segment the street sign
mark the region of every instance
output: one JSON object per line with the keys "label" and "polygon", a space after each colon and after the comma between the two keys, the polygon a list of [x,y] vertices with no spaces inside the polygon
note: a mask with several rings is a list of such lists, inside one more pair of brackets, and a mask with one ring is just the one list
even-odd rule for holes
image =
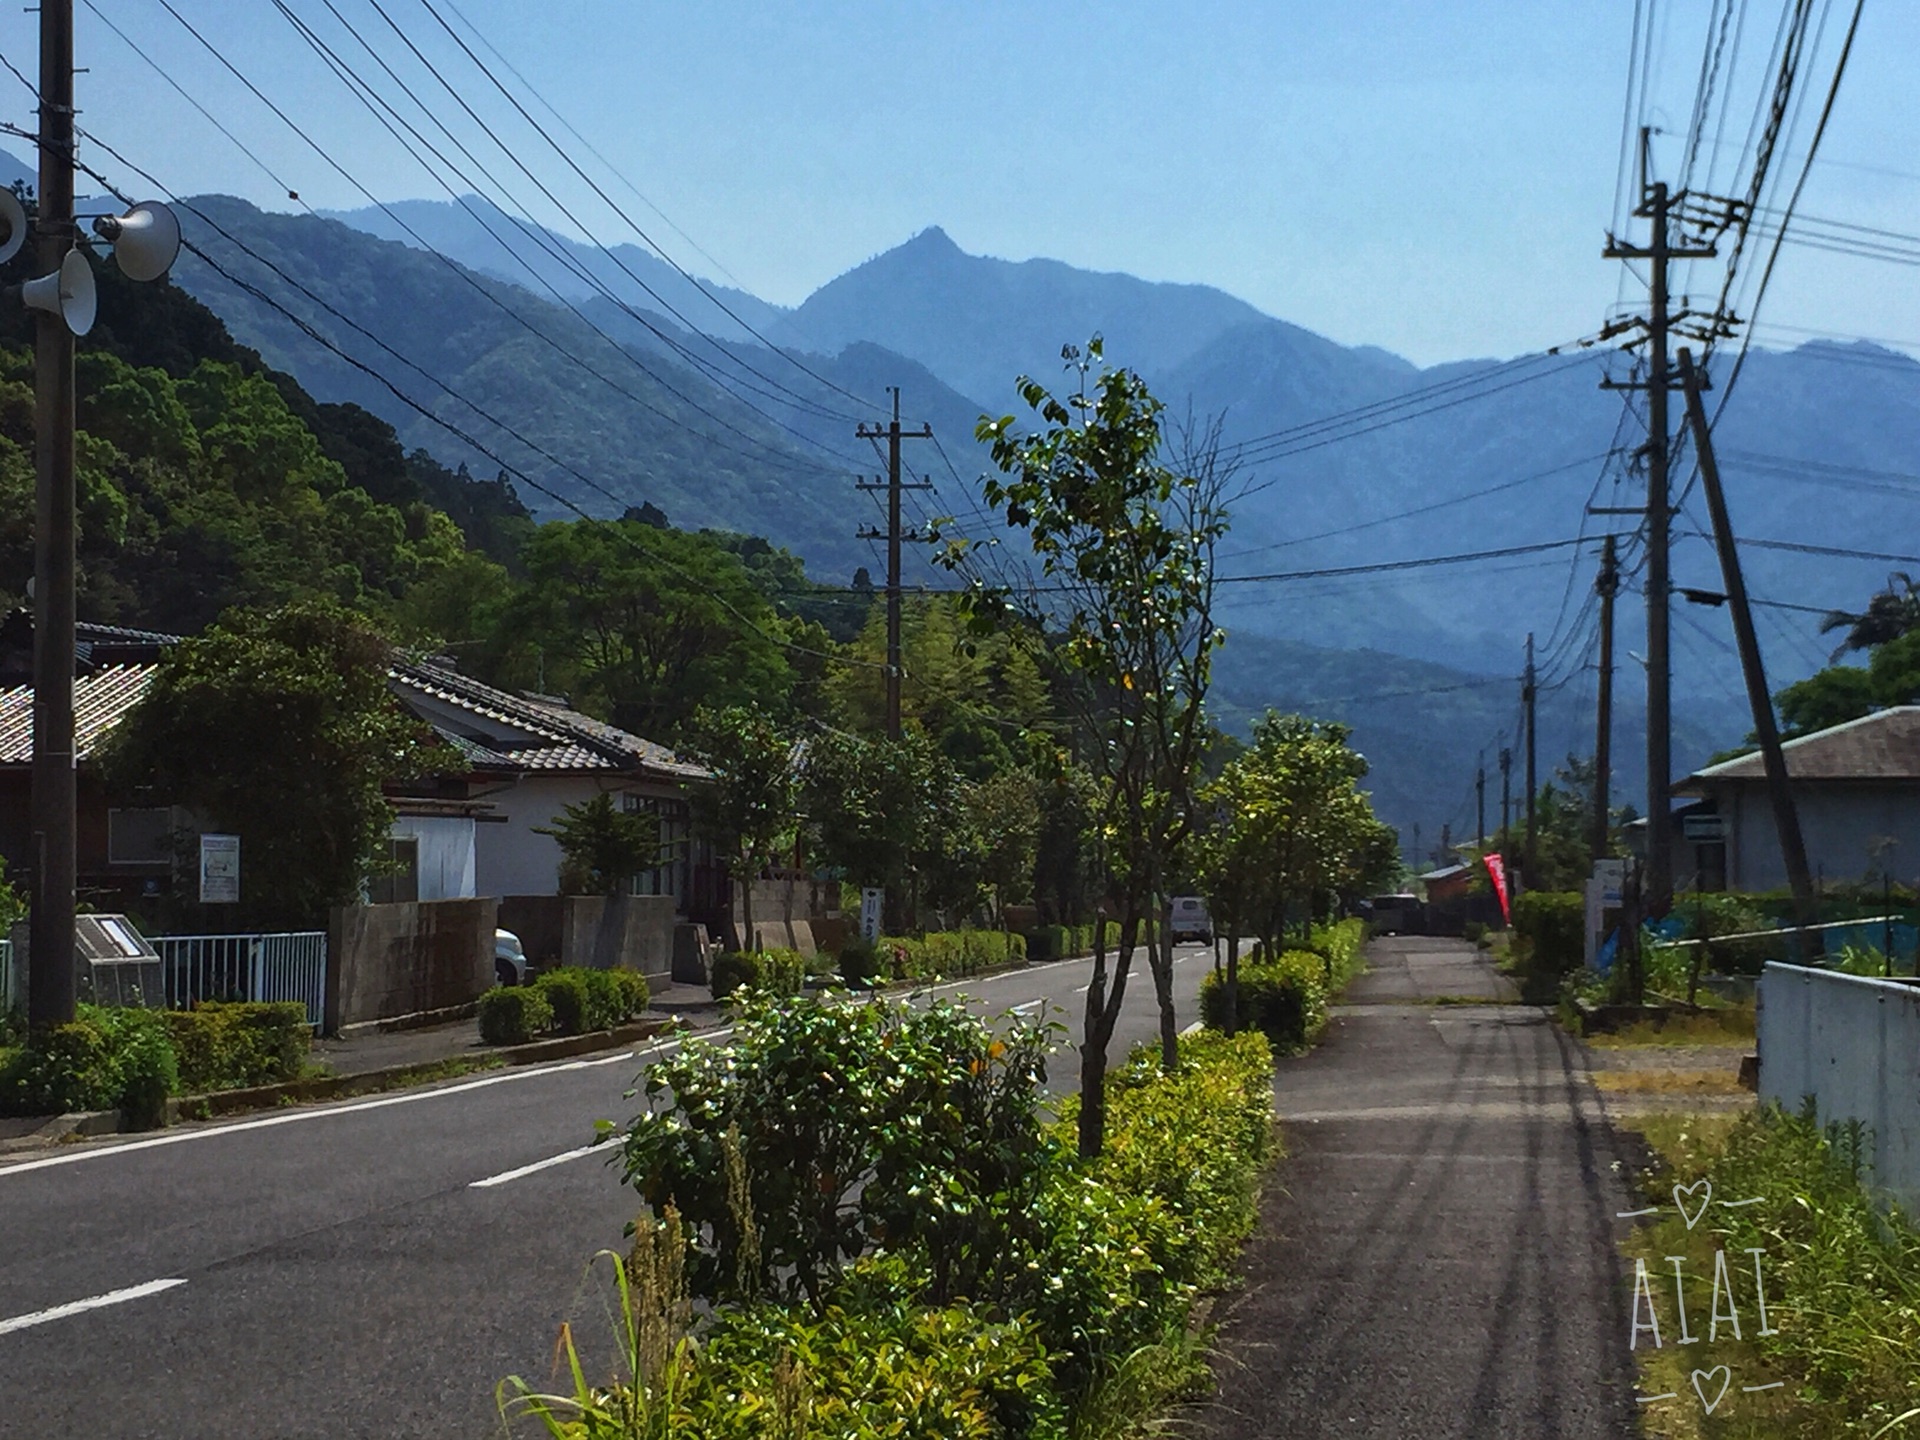
{"label": "street sign", "polygon": [[1684,839],[1697,842],[1723,841],[1728,837],[1727,817],[1717,814],[1697,814],[1682,817]]}
{"label": "street sign", "polygon": [[861,935],[865,940],[876,941],[880,936],[881,930],[884,890],[880,888],[864,888],[861,894]]}
{"label": "street sign", "polygon": [[200,839],[199,899],[201,904],[234,904],[240,901],[240,836],[202,833]]}

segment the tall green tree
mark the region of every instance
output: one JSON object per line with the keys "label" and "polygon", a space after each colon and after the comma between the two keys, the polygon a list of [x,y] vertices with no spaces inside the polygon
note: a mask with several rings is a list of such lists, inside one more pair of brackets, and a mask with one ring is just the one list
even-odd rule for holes
{"label": "tall green tree", "polygon": [[742,897],[745,948],[758,949],[752,906],[754,881],[790,842],[796,826],[799,791],[795,736],[763,709],[753,706],[731,706],[715,711],[702,711],[696,716],[689,753],[710,771],[710,778],[694,787],[692,794],[694,823],[699,832],[713,843]]}
{"label": "tall green tree", "polygon": [[951,861],[963,873],[938,876],[936,904],[977,881],[978,855],[961,825],[960,777],[923,732],[910,728],[900,739],[831,730],[808,737],[802,761],[802,802],[813,853],[856,886],[886,888],[887,927],[895,934],[913,925],[917,914],[916,890],[921,878]]}
{"label": "tall green tree", "polygon": [[456,758],[400,707],[388,688],[391,646],[374,626],[329,601],[305,601],[272,611],[233,611],[206,632],[169,648],[148,691],[103,744],[99,759],[111,788],[204,813],[218,828],[241,837],[242,897],[233,919],[251,927],[306,929],[323,923],[328,907],[354,900],[384,853],[394,816],[382,787],[456,766]]}
{"label": "tall green tree", "polygon": [[[1163,407],[1136,373],[1108,365],[1097,336],[1084,351],[1070,346],[1062,353],[1076,388],[1063,398],[1026,376],[1016,386],[1036,425],[1023,431],[1013,415],[983,418],[976,431],[1001,473],[985,481],[985,499],[1028,539],[1044,582],[1022,596],[975,586],[967,593],[968,613],[979,631],[1056,639],[1047,652],[1069,682],[1063,686],[1086,738],[1086,757],[1104,786],[1102,819],[1124,927],[1111,981],[1099,962],[1087,998],[1082,1054],[1080,1140],[1082,1153],[1097,1154],[1104,1141],[1106,1052],[1123,999],[1134,948],[1143,930],[1159,1004],[1163,1064],[1178,1065],[1167,891],[1192,824],[1195,780],[1209,729],[1203,716],[1214,652],[1224,637],[1213,620],[1214,548],[1227,527],[1215,431],[1188,435],[1177,448],[1163,431]],[[957,569],[965,550],[956,542],[945,557]]]}
{"label": "tall green tree", "polygon": [[755,703],[777,706],[792,689],[794,675],[783,654],[780,617],[734,556],[711,537],[654,527],[635,520],[583,521],[542,525],[523,551],[527,585],[506,609],[484,667],[500,683],[567,693],[577,704],[637,733],[669,743],[681,737],[698,709]]}

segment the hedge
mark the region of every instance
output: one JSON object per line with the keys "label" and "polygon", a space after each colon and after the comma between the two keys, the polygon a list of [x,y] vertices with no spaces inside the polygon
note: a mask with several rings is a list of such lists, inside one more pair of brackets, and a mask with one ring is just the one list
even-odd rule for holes
{"label": "hedge", "polygon": [[725,999],[742,987],[782,995],[795,995],[801,993],[807,973],[807,962],[799,951],[783,947],[770,947],[759,951],[722,953],[711,964],[709,982],[715,999]]}
{"label": "hedge", "polygon": [[298,1003],[205,1003],[188,1012],[80,1005],[75,1021],[54,1028],[40,1046],[0,1051],[0,1114],[39,1115],[119,1108],[134,1128],[150,1128],[165,1123],[166,1100],[177,1094],[263,1085],[298,1078],[306,1064],[311,1033],[304,1006]]}
{"label": "hedge", "polygon": [[997,930],[964,930],[947,932],[933,932],[920,937],[884,937],[877,943],[886,979],[919,980],[967,976],[995,967],[1028,960],[1026,937]]}
{"label": "hedge", "polygon": [[498,986],[481,997],[478,1014],[482,1041],[491,1044],[523,1044],[548,1032],[568,1036],[612,1029],[643,1013],[651,999],[646,979],[639,972],[622,969],[599,970],[580,967],[565,967],[545,973],[529,986]]}
{"label": "hedge", "polygon": [[[1312,951],[1286,951],[1274,961],[1247,961],[1238,966],[1238,1028],[1263,1034],[1275,1048],[1290,1051],[1302,1049],[1316,1037],[1325,1020],[1328,999],[1326,958]],[[1203,1024],[1212,1031],[1225,1029],[1227,995],[1224,971],[1210,971],[1201,984],[1200,1001]]]}
{"label": "hedge", "polygon": [[528,1043],[552,1028],[554,1021],[553,1008],[546,992],[533,986],[498,986],[481,995],[478,1006],[478,1023],[481,1040],[489,1045],[511,1045]]}
{"label": "hedge", "polygon": [[[1052,925],[1040,927],[1025,934],[1026,958],[1035,964],[1093,954],[1094,948],[1094,926],[1090,923],[1077,926]],[[1121,927],[1117,921],[1107,921],[1107,949],[1109,954],[1118,948]]]}
{"label": "hedge", "polygon": [[1535,891],[1523,893],[1513,904],[1513,924],[1516,934],[1527,943],[1533,969],[1559,975],[1583,964],[1585,941],[1585,899],[1576,892]]}

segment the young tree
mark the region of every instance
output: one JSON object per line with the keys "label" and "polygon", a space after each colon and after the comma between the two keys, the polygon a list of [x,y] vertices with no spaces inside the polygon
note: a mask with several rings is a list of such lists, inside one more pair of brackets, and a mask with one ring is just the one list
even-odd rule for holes
{"label": "young tree", "polygon": [[899,740],[828,730],[808,738],[803,750],[801,796],[814,851],[828,864],[842,869],[852,884],[886,888],[887,926],[893,934],[912,924],[915,910],[910,886],[931,860],[952,846],[959,783],[957,774],[923,733],[910,728]]}
{"label": "young tree", "polygon": [[603,792],[589,800],[565,806],[549,827],[535,827],[535,832],[557,839],[563,854],[559,871],[559,888],[563,894],[614,896],[621,893],[633,876],[660,863],[660,832],[658,818],[650,813],[619,809],[609,794]]}
{"label": "young tree", "polygon": [[[967,595],[969,616],[978,633],[1056,634],[1050,655],[1072,683],[1064,686],[1087,738],[1088,761],[1103,783],[1102,814],[1123,924],[1111,982],[1100,959],[1088,994],[1082,1055],[1080,1143],[1083,1154],[1097,1154],[1104,1140],[1106,1051],[1121,1006],[1134,948],[1143,930],[1159,1002],[1163,1064],[1178,1064],[1166,892],[1191,824],[1194,776],[1209,730],[1203,714],[1214,651],[1224,637],[1213,623],[1213,551],[1226,526],[1215,431],[1188,437],[1185,454],[1168,465],[1161,404],[1132,370],[1109,367],[1097,336],[1086,348],[1062,351],[1077,388],[1063,400],[1024,376],[1017,389],[1040,428],[1021,432],[1013,416],[982,419],[976,431],[1005,478],[989,477],[984,495],[1013,528],[1025,531],[1045,582],[1019,597],[975,585]],[[965,549],[956,541],[943,558],[957,568]]]}
{"label": "young tree", "polygon": [[795,826],[798,792],[794,737],[762,709],[752,706],[734,706],[700,712],[695,717],[692,755],[711,772],[711,778],[693,789],[693,811],[696,827],[722,854],[730,877],[743,893],[744,947],[758,949],[752,906],[753,883],[789,840]]}
{"label": "young tree", "polygon": [[429,730],[404,712],[389,691],[390,645],[370,624],[329,602],[310,601],[271,611],[233,611],[207,632],[170,648],[145,696],[110,735],[99,757],[110,784],[123,793],[141,789],[157,799],[201,811],[218,826],[242,837],[242,898],[237,919],[267,928],[310,928],[322,922],[329,906],[353,901],[387,843],[394,816],[382,786],[457,765],[451,753],[434,743]]}

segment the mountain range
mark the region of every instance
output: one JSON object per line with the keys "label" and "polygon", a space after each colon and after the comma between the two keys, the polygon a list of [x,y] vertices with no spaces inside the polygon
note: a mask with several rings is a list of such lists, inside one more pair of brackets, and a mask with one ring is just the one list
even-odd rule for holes
{"label": "mountain range", "polygon": [[[752,530],[793,548],[828,579],[877,562],[858,530],[879,518],[853,482],[882,464],[854,427],[884,419],[885,388],[898,385],[910,424],[930,423],[940,444],[907,446],[915,477],[938,487],[914,506],[985,538],[976,480],[987,464],[971,433],[980,415],[1017,412],[1016,375],[1064,385],[1060,348],[1102,335],[1109,360],[1140,370],[1176,421],[1218,422],[1223,457],[1238,460],[1232,532],[1224,544],[1222,715],[1278,703],[1351,719],[1390,819],[1459,822],[1477,754],[1512,734],[1523,640],[1532,631],[1543,663],[1542,761],[1589,748],[1591,587],[1597,536],[1637,528],[1630,510],[1644,496],[1632,460],[1645,428],[1600,381],[1627,371],[1617,350],[1419,366],[1372,346],[1341,346],[1212,288],[969,255],[935,227],[837,277],[792,309],[694,280],[638,246],[605,251],[506,217],[483,202],[408,202],[334,216],[274,214],[223,196],[184,203],[191,242],[174,278],[223,317],[235,334],[324,400],[354,400],[393,422],[406,440],[488,475],[507,464],[536,514],[609,513],[650,501],[680,525]],[[1920,363],[1878,346],[1819,343],[1784,352],[1753,350],[1716,434],[1738,527],[1749,539],[1892,556],[1915,548],[1901,499],[1917,492],[1908,457],[1920,450]],[[1824,660],[1807,611],[1861,603],[1895,561],[1752,547],[1747,559],[1776,685]],[[1691,767],[1748,729],[1723,611],[1680,608],[1675,643],[1678,760]],[[1631,584],[1623,595],[1619,795],[1638,785],[1637,744],[1623,718],[1639,702],[1632,655],[1641,623]],[[1706,592],[1721,585],[1692,494],[1676,527],[1675,584]],[[1471,563],[1398,568],[1402,561],[1506,551]],[[952,583],[919,561],[910,579]],[[988,563],[1018,565],[1012,540]]]}

